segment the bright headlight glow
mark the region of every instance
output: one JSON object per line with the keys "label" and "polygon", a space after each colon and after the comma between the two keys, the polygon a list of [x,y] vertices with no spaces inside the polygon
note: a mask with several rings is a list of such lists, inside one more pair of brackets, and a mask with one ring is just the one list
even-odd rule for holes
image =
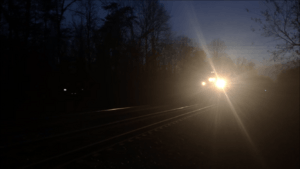
{"label": "bright headlight glow", "polygon": [[225,80],[221,79],[218,79],[216,83],[216,86],[219,88],[224,88],[226,84]]}
{"label": "bright headlight glow", "polygon": [[202,82],[203,87],[206,83],[204,82]]}
{"label": "bright headlight glow", "polygon": [[209,78],[210,83],[211,82],[214,82],[215,80],[215,78]]}

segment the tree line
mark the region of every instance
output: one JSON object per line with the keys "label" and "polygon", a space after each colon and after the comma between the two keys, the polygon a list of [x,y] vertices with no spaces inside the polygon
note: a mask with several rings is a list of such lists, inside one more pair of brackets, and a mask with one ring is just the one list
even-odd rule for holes
{"label": "tree line", "polygon": [[[95,101],[95,108],[100,109],[137,105],[167,103],[190,97],[191,93],[198,91],[200,80],[212,71],[208,56],[200,46],[187,37],[174,34],[169,23],[170,16],[162,4],[157,0],[124,1],[120,2],[85,0],[3,0],[1,6],[0,28],[2,60],[1,65],[2,86],[1,99],[15,106],[4,105],[3,109],[8,107],[12,110],[19,110],[30,103],[35,107],[43,107],[47,104],[58,102],[66,103],[71,102],[75,104],[76,110],[88,110],[86,105]],[[252,70],[255,65],[244,58],[233,61],[224,51],[226,47],[225,42],[217,39],[209,44],[213,63],[218,70],[231,75],[237,75]],[[71,24],[65,24],[67,11],[72,17]],[[99,18],[97,11],[104,11],[108,14],[103,18]],[[37,112],[41,112],[42,109],[37,108]]]}

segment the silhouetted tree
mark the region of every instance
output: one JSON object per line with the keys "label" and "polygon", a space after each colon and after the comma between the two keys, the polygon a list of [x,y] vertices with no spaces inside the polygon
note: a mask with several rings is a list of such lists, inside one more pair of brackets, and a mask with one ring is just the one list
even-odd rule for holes
{"label": "silhouetted tree", "polygon": [[[292,51],[294,56],[299,58],[300,54],[300,36],[299,38],[300,32],[300,6],[299,1],[295,0],[286,0],[282,1],[266,0],[264,4],[268,8],[264,11],[261,11],[262,16],[259,18],[250,18],[261,25],[261,28],[258,30],[264,32],[260,35],[267,37],[272,37],[276,40],[279,40],[285,43],[283,43],[276,45],[277,50],[271,51],[274,59],[280,59],[280,56],[284,56],[288,52]],[[251,29],[254,31],[256,30],[253,28]],[[246,9],[248,12],[250,10]]]}
{"label": "silhouetted tree", "polygon": [[234,65],[233,62],[229,56],[225,53],[226,47],[225,42],[219,39],[216,39],[209,43],[208,47],[211,58],[210,57],[211,62],[210,63],[212,68],[210,68],[218,73],[216,74],[230,74],[231,70]]}
{"label": "silhouetted tree", "polygon": [[[80,46],[80,57],[84,57],[85,58],[87,62],[87,66],[89,70],[91,69],[91,65],[92,63],[95,59],[95,50],[93,41],[92,37],[97,28],[99,24],[97,23],[101,20],[100,19],[97,15],[98,6],[97,5],[94,0],[84,0],[80,1],[77,1],[77,9],[73,11],[73,27],[75,28],[75,32],[74,32],[76,36],[73,42]],[[76,16],[80,17],[79,18],[79,22],[78,21],[76,22],[74,18],[78,19]]]}
{"label": "silhouetted tree", "polygon": [[133,36],[131,28],[135,18],[132,12],[133,9],[130,7],[121,7],[116,3],[112,3],[102,8],[109,12],[107,16],[103,20],[104,24],[96,33],[94,38],[97,45],[98,55],[97,61],[100,72],[107,72],[102,75],[102,81],[104,81],[106,88],[110,88],[106,92],[107,97],[110,97],[111,103],[113,99],[112,97],[120,99],[115,95],[119,95],[121,90],[122,84],[125,85],[124,81],[124,77],[126,77],[126,68],[128,68],[129,60],[129,53],[130,49],[128,45],[131,41],[132,43],[130,36]]}
{"label": "silhouetted tree", "polygon": [[170,17],[163,6],[159,2],[158,0],[150,1],[144,0],[136,1],[135,7],[138,14],[137,16],[138,24],[138,30],[140,37],[144,39],[142,42],[144,47],[143,51],[145,59],[146,69],[148,71],[153,71],[155,72],[158,68],[159,64],[158,59],[161,46],[159,45],[164,38],[166,32],[167,34],[170,28],[168,24]]}
{"label": "silhouetted tree", "polygon": [[225,42],[219,39],[217,39],[213,40],[213,41],[209,43],[208,47],[211,57],[214,58],[220,57],[225,54],[226,47]]}
{"label": "silhouetted tree", "polygon": [[62,38],[65,38],[61,35],[65,35],[62,33],[68,30],[62,28],[61,26],[62,22],[65,18],[64,15],[65,13],[73,3],[74,3],[78,0],[72,0],[67,2],[69,3],[65,4],[67,0],[55,0],[54,3],[54,17],[53,19],[54,27],[56,31],[56,50],[58,59],[61,59],[62,55],[61,46]]}
{"label": "silhouetted tree", "polygon": [[236,67],[235,72],[235,74],[238,75],[246,72],[249,71],[253,70],[255,66],[255,63],[251,62],[253,61],[250,61],[243,57],[238,57],[235,62],[235,66],[236,64],[235,69]]}

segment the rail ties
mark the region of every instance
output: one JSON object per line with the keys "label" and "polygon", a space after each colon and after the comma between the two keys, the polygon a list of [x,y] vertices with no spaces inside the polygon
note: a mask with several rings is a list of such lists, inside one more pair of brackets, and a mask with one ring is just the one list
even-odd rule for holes
{"label": "rail ties", "polygon": [[[51,139],[55,139],[60,137],[64,137],[87,131],[96,129],[112,125],[117,124],[123,123],[134,120],[145,118],[159,114],[179,110],[190,107],[194,106],[196,105],[189,105],[191,106],[186,106],[168,110],[161,111],[144,115],[134,117],[121,120],[114,121],[109,123],[102,124],[90,127],[87,127],[82,129],[74,130],[70,132],[53,135],[32,140],[28,141],[24,141],[17,143],[4,146],[1,147],[6,148],[12,147],[25,145],[46,141]],[[163,107],[161,106],[157,107],[152,107],[149,109],[153,109]]]}
{"label": "rail ties", "polygon": [[[123,114],[128,113],[132,113],[149,109],[159,108],[158,107],[141,106],[131,107],[117,108],[97,111],[97,112],[89,112],[73,114],[67,114],[59,116],[54,116],[50,118],[48,117],[40,118],[41,120],[35,119],[35,121],[28,119],[19,119],[13,122],[5,121],[6,124],[1,123],[1,127],[6,129],[2,136],[14,139],[15,138],[19,137],[19,135],[26,135],[39,128],[39,130],[44,130],[37,133],[32,133],[41,137],[37,139],[20,141],[15,141],[13,144],[9,143],[8,144],[1,142],[1,148],[9,147],[20,144],[29,143],[40,140],[44,140],[44,139],[56,137],[56,135],[61,135],[61,133],[57,134],[53,133],[49,134],[43,134],[49,130],[53,130],[53,126],[58,126],[63,127],[61,126],[68,125],[63,121],[67,120],[70,122],[67,124],[74,123],[76,119],[80,118],[81,123],[83,122],[92,116],[98,118],[105,117],[112,114],[108,112],[116,112],[120,113],[120,110]],[[90,124],[86,126],[92,126]],[[103,114],[98,112],[103,112]]]}
{"label": "rail ties", "polygon": [[[215,105],[210,105],[212,106],[207,106],[202,108],[191,111],[185,113],[181,113],[178,115],[153,123],[116,135],[85,146],[54,156],[34,163],[23,167],[21,167],[25,169],[32,168],[45,168],[46,165],[50,168],[57,167],[61,167],[80,159],[88,156],[112,146],[113,145],[119,144],[129,139],[133,139],[139,137],[140,137],[144,134],[145,136],[145,132],[151,132],[156,129],[159,128],[163,128],[163,126],[170,125],[170,123],[174,121],[178,121],[180,119],[187,118],[188,116],[193,114],[197,112],[206,110],[214,106]],[[181,108],[173,109],[171,110],[180,110],[184,109],[182,106]],[[158,114],[157,112],[156,115]]]}

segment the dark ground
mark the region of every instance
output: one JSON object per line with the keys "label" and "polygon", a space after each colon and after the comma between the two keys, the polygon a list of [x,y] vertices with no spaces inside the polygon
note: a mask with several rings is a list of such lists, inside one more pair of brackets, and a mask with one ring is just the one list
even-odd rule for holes
{"label": "dark ground", "polygon": [[219,101],[217,107],[209,111],[196,113],[198,114],[179,122],[148,133],[141,137],[126,141],[107,150],[99,152],[95,154],[68,165],[62,168],[152,168],[273,168],[299,168],[299,95],[289,95],[285,93],[278,97],[279,93],[265,94],[250,94],[246,97],[242,95],[238,97],[229,96],[231,99],[232,107],[224,97]]}
{"label": "dark ground", "polygon": [[[258,90],[238,90],[237,88],[232,92],[228,93],[229,102],[224,95],[220,100],[213,100],[218,106],[211,110],[204,112],[200,112],[195,116],[186,119],[178,123],[162,128],[130,141],[126,141],[121,145],[116,145],[110,150],[103,151],[70,164],[62,168],[154,168],[273,168],[299,168],[299,85],[288,85],[271,88],[266,92],[255,92]],[[46,115],[53,115],[52,112],[60,113],[53,108]],[[177,107],[183,106],[189,104],[180,102]],[[208,94],[205,98],[210,101]]]}

